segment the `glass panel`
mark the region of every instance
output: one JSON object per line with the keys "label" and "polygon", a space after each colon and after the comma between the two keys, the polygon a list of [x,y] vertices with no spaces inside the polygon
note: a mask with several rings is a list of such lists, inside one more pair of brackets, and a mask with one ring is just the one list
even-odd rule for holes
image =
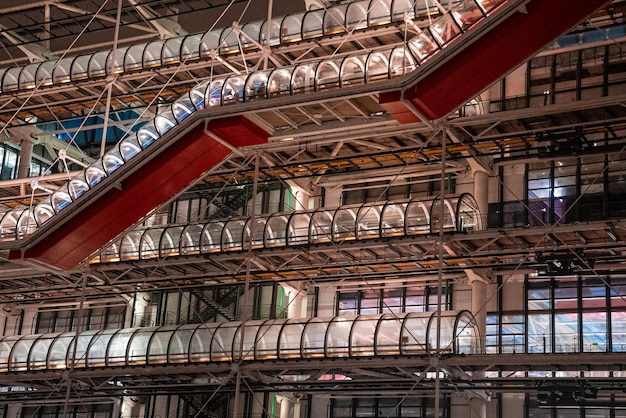
{"label": "glass panel", "polygon": [[[280,42],[281,24],[283,17],[276,17],[271,20],[270,25],[270,40],[269,45],[271,46],[278,45]],[[266,45],[267,31],[267,21],[264,21],[261,28],[260,33],[260,42],[262,45]]]}
{"label": "glass panel", "polygon": [[39,226],[43,225],[46,222],[55,214],[49,199],[46,199],[45,201],[36,205],[34,211],[34,215],[37,222]]}
{"label": "glass panel", "polygon": [[265,245],[269,247],[272,246],[281,246],[286,245],[287,227],[289,219],[287,215],[277,214],[272,216],[267,220],[267,224],[265,228]]}
{"label": "glass panel", "polygon": [[[442,313],[440,320],[440,339],[439,348],[441,353],[452,353],[454,349],[454,340],[455,334],[454,323],[456,319],[456,315],[444,314]],[[436,352],[437,344],[437,315],[433,314],[429,323],[428,338],[429,349],[432,352]]]}
{"label": "glass panel", "polygon": [[72,67],[73,62],[78,58],[75,57],[67,57],[59,60],[56,65],[53,69],[52,78],[52,83],[65,83],[71,81],[70,74]]}
{"label": "glass panel", "polygon": [[184,62],[195,59],[199,58],[200,52],[200,43],[202,39],[204,34],[203,33],[190,35],[185,37],[182,43],[181,50],[181,60]]}
{"label": "glass panel", "polygon": [[234,53],[239,51],[239,37],[237,33],[230,27],[226,27],[222,32],[220,36],[220,46],[219,51],[220,55]]}
{"label": "glass panel", "polygon": [[240,323],[222,323],[221,326],[216,329],[211,347],[211,361],[228,361],[232,360],[233,341],[238,327],[240,326]]}
{"label": "glass panel", "polygon": [[352,207],[346,207],[337,209],[334,216],[333,225],[333,240],[356,239],[356,223],[357,213],[361,206],[354,206]]}
{"label": "glass panel", "polygon": [[118,332],[113,336],[109,345],[107,357],[107,366],[116,365],[125,365],[127,360],[126,355],[130,339],[136,331],[136,329],[123,329]]}
{"label": "glass panel", "polygon": [[244,85],[247,76],[230,76],[225,82],[222,88],[222,104],[229,104],[237,102],[242,102],[244,99]]}
{"label": "glass panel", "polygon": [[552,319],[550,315],[544,314],[533,314],[528,314],[528,353],[548,353],[552,352],[551,341],[551,325]]}
{"label": "glass panel", "polygon": [[431,27],[431,32],[437,39],[441,45],[445,45],[451,42],[458,36],[462,33],[453,18],[451,14],[446,14],[435,21]]}
{"label": "glass panel", "polygon": [[170,227],[166,229],[161,238],[160,247],[160,257],[175,256],[180,254],[179,247],[183,230],[183,226],[177,226],[173,227]]}
{"label": "glass panel", "polygon": [[350,337],[350,333],[354,320],[353,318],[339,317],[335,317],[330,323],[327,334],[326,341],[327,339],[326,354],[330,357],[345,357],[349,356]]}
{"label": "glass panel", "polygon": [[128,71],[138,70],[142,69],[142,57],[147,44],[136,44],[129,47],[125,58],[124,67],[125,70]]}
{"label": "glass panel", "polygon": [[117,148],[113,148],[103,156],[102,160],[102,164],[107,174],[111,174],[120,167],[125,164]]}
{"label": "glass panel", "polygon": [[131,136],[125,139],[121,142],[119,147],[120,151],[120,154],[124,161],[128,161],[135,156],[142,150],[137,138],[136,134],[132,134]]}
{"label": "glass panel", "polygon": [[327,60],[322,62],[321,62],[317,68],[316,75],[316,89],[321,90],[331,88],[339,87],[339,79],[340,73],[339,68],[341,64],[341,60]]}
{"label": "glass panel", "polygon": [[260,327],[256,339],[255,349],[256,351],[256,359],[262,360],[263,359],[278,359],[278,348],[279,334],[282,327],[282,323],[276,323],[272,319]]}
{"label": "glass panel", "polygon": [[17,239],[17,223],[21,214],[25,209],[14,209],[14,210],[7,212],[2,218],[0,222],[0,233],[3,240],[13,240]]}
{"label": "glass panel", "polygon": [[436,199],[433,203],[430,211],[431,219],[431,233],[437,233],[442,227],[444,231],[453,231],[457,230],[455,216],[455,210],[449,199],[444,200],[443,211],[442,208],[441,199]]}
{"label": "glass panel", "polygon": [[70,345],[74,338],[74,333],[69,334],[62,334],[55,339],[52,343],[48,351],[49,351],[47,367],[53,369],[65,369],[68,365],[66,359]]}
{"label": "glass panel", "polygon": [[389,73],[392,78],[412,73],[417,67],[415,60],[408,50],[404,47],[400,47],[394,49],[391,54],[390,62],[390,66]]}
{"label": "glass panel", "polygon": [[18,239],[22,239],[27,236],[33,233],[37,228],[37,223],[34,217],[33,210],[31,209],[25,209],[19,217],[16,229]]}
{"label": "glass panel", "polygon": [[200,251],[200,242],[202,231],[205,226],[197,224],[196,225],[192,225],[185,228],[181,235],[180,251],[182,255],[187,255],[198,254]]}
{"label": "glass panel", "polygon": [[107,58],[106,71],[108,72],[111,67],[111,59],[113,59],[113,64],[112,68],[114,73],[119,73],[123,72],[124,68],[124,62],[127,50],[128,47],[122,47],[115,50],[115,55],[108,55]]}
{"label": "glass panel", "polygon": [[243,346],[241,345],[242,327],[238,327],[233,340],[234,351],[236,360],[254,360],[255,344],[257,334],[261,325],[259,321],[250,321],[246,323],[243,338]]}
{"label": "glass panel", "polygon": [[191,339],[189,351],[189,359],[193,362],[205,362],[210,360],[210,354],[211,346],[215,330],[218,324],[205,324],[200,325],[196,330]]}
{"label": "glass panel", "polygon": [[200,248],[201,252],[210,252],[217,251],[221,250],[221,236],[224,228],[224,224],[220,222],[213,222],[207,224],[204,229],[201,238],[201,244]]}
{"label": "glass panel", "polygon": [[458,203],[458,216],[457,225],[459,225],[459,230],[464,232],[467,231],[478,230],[482,229],[482,221],[480,212],[476,201],[470,195],[464,194],[461,197]]}
{"label": "glass panel", "polygon": [[391,6],[392,0],[381,0],[377,1],[373,1],[371,4],[369,14],[369,25],[372,26],[386,24],[391,22]]}
{"label": "glass panel", "polygon": [[243,241],[243,236],[244,228],[246,220],[240,219],[235,219],[227,222],[224,228],[222,239],[222,247],[223,251],[237,249],[242,249]]}
{"label": "glass panel", "polygon": [[[112,337],[118,330],[112,329],[102,331],[93,337],[88,346],[86,357],[88,367],[106,367],[106,360],[107,348]],[[79,341],[80,343],[80,336]]]}
{"label": "glass panel", "polygon": [[379,52],[374,52],[369,55],[367,60],[366,67],[366,74],[367,82],[382,80],[389,78],[389,60],[386,53]]}
{"label": "glass panel", "polygon": [[242,48],[247,49],[256,48],[257,44],[261,43],[260,35],[260,31],[263,21],[257,21],[255,22],[248,23],[243,26],[242,31],[248,36],[242,36],[241,38]]}
{"label": "glass panel", "polygon": [[124,261],[129,260],[135,260],[139,259],[139,245],[141,238],[143,234],[143,231],[131,231],[122,238],[120,246],[120,259]]}
{"label": "glass panel", "polygon": [[439,50],[438,46],[431,36],[428,32],[422,32],[421,34],[413,38],[409,42],[409,47],[411,51],[420,61],[424,61],[428,58],[433,54]]}
{"label": "glass panel", "polygon": [[478,2],[485,11],[489,12],[492,10],[505,2],[505,0],[477,0]]}
{"label": "glass panel", "polygon": [[220,36],[223,29],[218,29],[208,32],[204,35],[200,44],[200,56],[205,57],[210,57],[213,51],[217,52],[220,44]]}
{"label": "glass panel", "polygon": [[[302,336],[302,354],[304,358],[319,357],[325,357],[325,339],[328,326],[328,322],[319,318],[313,318],[307,323]],[[282,345],[281,347],[281,358],[282,356]]]}
{"label": "glass panel", "polygon": [[321,209],[316,211],[313,215],[311,219],[310,228],[310,242],[314,243],[317,242],[324,242],[331,241],[332,238],[331,231],[333,219],[333,213],[325,210]]}
{"label": "glass panel", "polygon": [[263,247],[264,243],[265,224],[267,220],[266,218],[255,218],[253,227],[251,232],[252,225],[249,219],[247,222],[244,231],[244,238],[245,248],[248,248],[251,243],[253,248],[258,248]]}
{"label": "glass panel", "polygon": [[208,83],[202,83],[191,90],[189,94],[191,100],[196,110],[200,110],[204,109],[205,105],[205,93],[207,89]]}
{"label": "glass panel", "polygon": [[35,63],[33,64],[29,64],[21,68],[19,76],[19,89],[31,89],[35,87],[35,75],[40,64],[41,63]]}
{"label": "glass panel", "polygon": [[150,343],[148,350],[148,356],[147,356],[149,364],[162,364],[167,362],[167,352],[169,343],[174,331],[179,326],[164,326],[155,331]]}
{"label": "glass panel", "polygon": [[51,195],[51,201],[54,211],[58,213],[70,204],[72,203],[72,199],[67,190],[67,185],[64,185]]}
{"label": "glass panel", "polygon": [[[399,316],[397,317],[389,314],[385,314],[380,319],[377,333],[375,334],[376,340],[375,347],[376,355],[400,355],[400,335],[402,330],[403,316]],[[406,341],[409,341],[407,337]]]}
{"label": "glass panel", "polygon": [[44,61],[39,66],[37,70],[36,77],[35,81],[37,86],[47,86],[51,85],[53,81],[52,79],[53,69],[59,63],[56,61]]}
{"label": "glass panel", "polygon": [[154,258],[159,257],[159,244],[161,236],[163,232],[164,228],[157,228],[145,230],[142,236],[140,244],[140,255],[142,259]]}
{"label": "glass panel", "polygon": [[304,39],[315,37],[319,37],[323,35],[323,31],[322,29],[325,11],[322,9],[307,12],[304,16],[303,20],[302,29],[302,34]]}
{"label": "glass panel", "polygon": [[171,109],[166,109],[160,114],[155,118],[154,122],[158,132],[162,136],[172,128],[176,126],[176,119]]}
{"label": "glass panel", "polygon": [[350,57],[346,58],[343,62],[341,66],[341,82],[342,86],[363,84],[365,81],[365,60],[367,56],[361,55],[362,56]]}
{"label": "glass panel", "polygon": [[163,45],[163,41],[155,41],[148,44],[145,49],[143,56],[143,67],[146,68],[153,67],[161,65],[161,61]]}
{"label": "glass panel", "polygon": [[172,112],[175,118],[178,122],[182,122],[184,120],[193,113],[195,112],[195,108],[190,98],[189,94],[185,94],[172,105]]}
{"label": "glass panel", "polygon": [[[72,363],[76,366],[80,367],[84,367],[86,363],[87,357],[87,351],[90,346],[92,338],[101,331],[95,330],[91,330],[80,333],[78,337],[77,344],[74,338],[70,343],[67,353],[68,364]],[[72,356],[75,349],[75,356],[73,359]],[[73,347],[76,343],[76,348]]]}
{"label": "glass panel", "polygon": [[91,55],[88,64],[88,77],[90,78],[101,77],[106,76],[106,67],[107,57],[110,51],[101,51]]}
{"label": "glass panel", "polygon": [[23,371],[27,370],[27,364],[29,352],[33,343],[36,340],[37,336],[26,336],[21,338],[18,342],[16,342],[12,349],[10,357],[9,366],[11,371]]}
{"label": "glass panel", "polygon": [[173,335],[169,344],[169,363],[185,363],[188,361],[190,344],[193,334],[198,325],[194,324],[195,325],[185,325],[176,330]]}
{"label": "glass panel", "polygon": [[350,356],[374,356],[374,339],[377,323],[378,325],[378,316],[374,318],[365,316],[361,316],[356,319],[352,331],[350,346]]}
{"label": "glass panel", "polygon": [[222,102],[222,87],[224,83],[225,79],[218,79],[211,82],[205,93],[205,94],[208,99],[208,105],[211,107],[216,106],[220,106]]}
{"label": "glass panel", "polygon": [[349,4],[346,13],[346,22],[348,30],[353,30],[366,28],[368,24],[367,19],[367,11],[369,6],[370,0],[366,0],[364,1],[354,2]]}
{"label": "glass panel", "polygon": [[465,30],[483,18],[483,11],[478,7],[477,3],[473,0],[461,0],[460,3],[454,6],[452,13],[457,22],[459,22],[462,29]]}
{"label": "glass panel", "polygon": [[428,346],[426,337],[431,313],[425,314],[410,314],[405,317],[403,324],[402,332],[400,338],[402,354],[418,354],[429,353],[432,351]]}
{"label": "glass panel", "polygon": [[324,16],[324,27],[323,29],[324,35],[336,34],[337,33],[345,32],[346,28],[345,21],[346,11],[347,5],[343,4],[326,9],[326,12]]}
{"label": "glass panel", "polygon": [[88,77],[88,66],[92,55],[82,55],[77,57],[76,57],[72,63],[71,72],[71,80],[79,80],[84,79]]}
{"label": "glass panel", "polygon": [[281,25],[281,42],[285,43],[290,42],[296,42],[302,40],[302,24],[304,13],[289,15],[284,18]]}
{"label": "glass panel", "polygon": [[283,359],[286,358],[300,358],[301,354],[301,342],[304,330],[306,319],[293,319],[287,321],[284,325],[280,336],[279,347],[279,358]]}
{"label": "glass panel", "polygon": [[139,143],[144,150],[146,148],[150,145],[160,137],[156,127],[151,124],[147,124],[137,131],[137,138]]}
{"label": "glass panel", "polygon": [[423,234],[431,232],[429,209],[425,203],[421,201],[412,201],[408,203],[406,211],[406,234]]}
{"label": "glass panel", "polygon": [[161,53],[161,58],[162,64],[169,64],[176,63],[180,62],[181,48],[182,43],[185,37],[177,37],[175,38],[171,38],[166,40],[163,46]]}
{"label": "glass panel", "polygon": [[106,177],[106,174],[103,168],[101,160],[98,160],[85,169],[84,176],[85,174],[85,181],[92,187],[96,185]]}
{"label": "glass panel", "polygon": [[389,236],[404,235],[405,212],[407,207],[407,203],[391,203],[384,206],[381,218],[381,236]]}
{"label": "glass panel", "polygon": [[288,237],[288,245],[295,245],[309,242],[309,228],[311,220],[310,214],[305,212],[296,212],[291,215],[289,222]]}
{"label": "glass panel", "polygon": [[49,349],[57,334],[47,335],[42,336],[35,341],[30,350],[28,362],[28,366],[29,370],[38,369],[47,369],[47,358]]}
{"label": "glass panel", "polygon": [[302,65],[298,65],[295,69],[293,74],[292,85],[292,94],[300,93],[304,93],[313,91],[315,87],[315,72],[317,64],[306,64]]}
{"label": "glass panel", "polygon": [[155,329],[153,328],[146,329],[139,329],[134,335],[129,345],[128,350],[128,364],[146,364],[147,352],[148,345],[151,338]]}
{"label": "glass panel", "polygon": [[73,178],[68,184],[68,188],[70,195],[74,200],[81,196],[84,193],[90,189],[86,182],[78,178]]}
{"label": "glass panel", "polygon": [[611,318],[612,340],[612,348],[611,348],[613,352],[626,352],[626,312],[620,311],[616,312],[610,312]]}
{"label": "glass panel", "polygon": [[245,94],[245,100],[248,101],[254,100],[260,98],[267,98],[268,75],[273,71],[264,71],[256,72],[250,75],[246,81]]}
{"label": "glass panel", "polygon": [[414,0],[394,0],[392,4],[392,19],[395,21],[404,19],[405,15],[409,18],[414,18],[415,16]]}
{"label": "glass panel", "polygon": [[358,213],[357,228],[357,236],[359,239],[366,238],[378,237],[380,233],[381,217],[381,205],[376,205],[367,204],[360,208]]}

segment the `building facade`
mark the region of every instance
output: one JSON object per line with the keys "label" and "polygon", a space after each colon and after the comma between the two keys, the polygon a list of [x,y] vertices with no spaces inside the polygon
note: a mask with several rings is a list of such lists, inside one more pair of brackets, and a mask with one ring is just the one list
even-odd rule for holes
{"label": "building facade", "polygon": [[280,418],[400,417],[589,418],[626,416],[626,257],[626,139],[626,28],[622,1],[470,0],[443,2],[396,0],[270,4],[196,1],[142,4],[67,2],[8,6],[0,12],[8,45],[0,70],[0,115],[3,125],[0,237],[0,414],[4,417],[146,418],[221,417]]}

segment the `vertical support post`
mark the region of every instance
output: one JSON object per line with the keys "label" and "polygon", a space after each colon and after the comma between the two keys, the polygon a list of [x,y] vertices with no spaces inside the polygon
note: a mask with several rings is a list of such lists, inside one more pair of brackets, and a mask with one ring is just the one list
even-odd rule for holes
{"label": "vertical support post", "polygon": [[34,141],[29,137],[27,138],[23,138],[20,143],[21,147],[20,154],[18,169],[17,178],[25,178],[29,176],[30,166],[34,144]]}
{"label": "vertical support post", "polygon": [[439,361],[441,353],[441,323],[442,301],[443,269],[444,243],[444,237],[445,199],[446,173],[445,167],[446,163],[446,144],[447,134],[446,129],[442,129],[441,150],[440,198],[440,210],[438,258],[437,298],[436,327],[436,348],[435,357],[436,355],[435,381],[434,418],[440,418],[440,398],[441,394],[440,387],[440,375],[441,369]]}
{"label": "vertical support post", "polygon": [[[236,379],[233,412],[232,418],[238,418],[241,399],[241,366],[245,357],[243,349],[245,338],[245,328],[249,306],[249,293],[251,265],[251,261],[253,256],[252,251],[255,225],[256,209],[256,201],[258,190],[259,168],[260,158],[259,151],[255,151],[255,164],[250,215],[250,240],[247,244],[248,245],[246,263],[246,269],[244,289],[240,319],[241,322],[240,343],[238,350],[241,357],[238,363],[235,363],[235,358],[233,358],[233,366],[236,373]],[[246,245],[245,241],[242,245]]]}

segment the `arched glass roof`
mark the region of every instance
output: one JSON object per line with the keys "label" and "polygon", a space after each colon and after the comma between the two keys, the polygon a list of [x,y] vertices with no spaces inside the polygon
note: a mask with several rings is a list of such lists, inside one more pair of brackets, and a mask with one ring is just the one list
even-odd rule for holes
{"label": "arched glass roof", "polygon": [[[487,16],[488,11],[506,1],[462,0],[456,3],[450,11],[436,19],[431,26],[409,41],[406,46],[383,48],[374,52],[360,52],[344,58],[325,58],[318,61],[253,72],[246,75],[224,75],[201,83],[160,112],[156,117],[134,133],[130,134],[104,155],[34,208],[32,215],[28,215],[25,222],[14,222],[13,218],[23,216],[13,211],[30,211],[29,207],[0,214],[0,239],[5,240],[23,239],[31,234],[101,182],[153,144],[196,112],[208,107],[222,106],[295,94],[376,82],[412,72],[455,39],[469,27]],[[311,11],[300,15],[303,37],[307,23],[318,29],[324,34],[332,30],[345,30],[347,23],[338,24],[352,8],[368,4],[367,13],[381,13],[381,6],[369,7],[369,1],[341,5],[324,10]],[[127,58],[128,53],[138,48],[130,47],[118,51],[114,59],[104,52],[98,52],[86,58],[80,55],[71,64],[79,63],[80,71],[88,77],[106,76],[107,60],[113,60],[114,71],[123,71],[125,63],[133,61]],[[373,0],[387,4],[390,16],[402,14],[416,15],[423,12],[405,1]],[[1,86],[10,81],[11,86],[26,82],[29,76],[22,76],[19,69],[12,68],[7,70],[0,70]],[[230,37],[221,32],[220,42],[227,42]],[[37,75],[37,71],[29,64],[28,73]],[[180,51],[189,51],[182,40]],[[73,68],[60,71],[64,74],[74,72]],[[208,36],[200,38],[205,42],[212,38]],[[70,62],[66,59],[61,59],[58,64]],[[155,48],[153,42],[145,48]],[[281,25],[288,19],[283,17]],[[291,16],[289,22],[297,17]]]}
{"label": "arched glass roof", "polygon": [[429,355],[438,352],[452,354],[477,354],[482,352],[482,344],[474,318],[468,311],[443,311],[440,316],[440,339],[437,345],[437,312],[306,318],[279,320],[248,320],[243,327],[239,321],[142,328],[91,330],[78,333],[72,332],[6,337],[0,339],[0,373],[5,373],[82,368],[191,363],[228,362],[241,360],[258,361],[289,359],[421,355]]}
{"label": "arched glass roof", "polygon": [[393,236],[406,236],[438,233],[441,226],[445,232],[463,232],[483,229],[481,216],[474,198],[466,193],[461,195],[446,197],[442,209],[441,198],[435,197],[344,206],[332,209],[322,208],[312,211],[300,211],[259,216],[254,218],[254,225],[249,217],[241,217],[198,223],[141,228],[130,231],[101,251],[99,256],[91,260],[92,263],[101,263],[175,256],[246,250],[251,246],[255,248],[270,248],[352,240],[372,239]]}

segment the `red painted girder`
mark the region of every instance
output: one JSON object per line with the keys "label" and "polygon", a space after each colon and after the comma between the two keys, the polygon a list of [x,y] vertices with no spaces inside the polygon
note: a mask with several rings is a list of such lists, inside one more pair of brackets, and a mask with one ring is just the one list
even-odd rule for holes
{"label": "red painted girder", "polygon": [[[112,239],[137,222],[151,210],[170,199],[230,153],[231,149],[218,143],[204,133],[205,123],[201,123],[165,148],[159,149],[159,153],[122,182],[119,188],[112,188],[102,195],[84,205],[58,228],[26,250],[23,255],[26,259],[34,259],[38,264],[49,265],[65,270],[72,269]],[[235,147],[251,145],[267,142],[268,133],[243,116],[236,116],[208,122],[207,128]],[[9,257],[16,258],[22,256],[21,251],[13,251]]]}
{"label": "red painted girder", "polygon": [[[431,120],[442,118],[470,100],[494,82],[523,62],[605,4],[607,0],[533,0],[526,4],[525,10],[516,12],[483,35],[414,85],[404,89],[404,99],[409,101],[418,113]],[[411,109],[401,102],[401,92],[381,93],[379,103],[401,123],[418,121],[416,116],[411,116]],[[447,52],[444,48],[434,60],[439,59]]]}

